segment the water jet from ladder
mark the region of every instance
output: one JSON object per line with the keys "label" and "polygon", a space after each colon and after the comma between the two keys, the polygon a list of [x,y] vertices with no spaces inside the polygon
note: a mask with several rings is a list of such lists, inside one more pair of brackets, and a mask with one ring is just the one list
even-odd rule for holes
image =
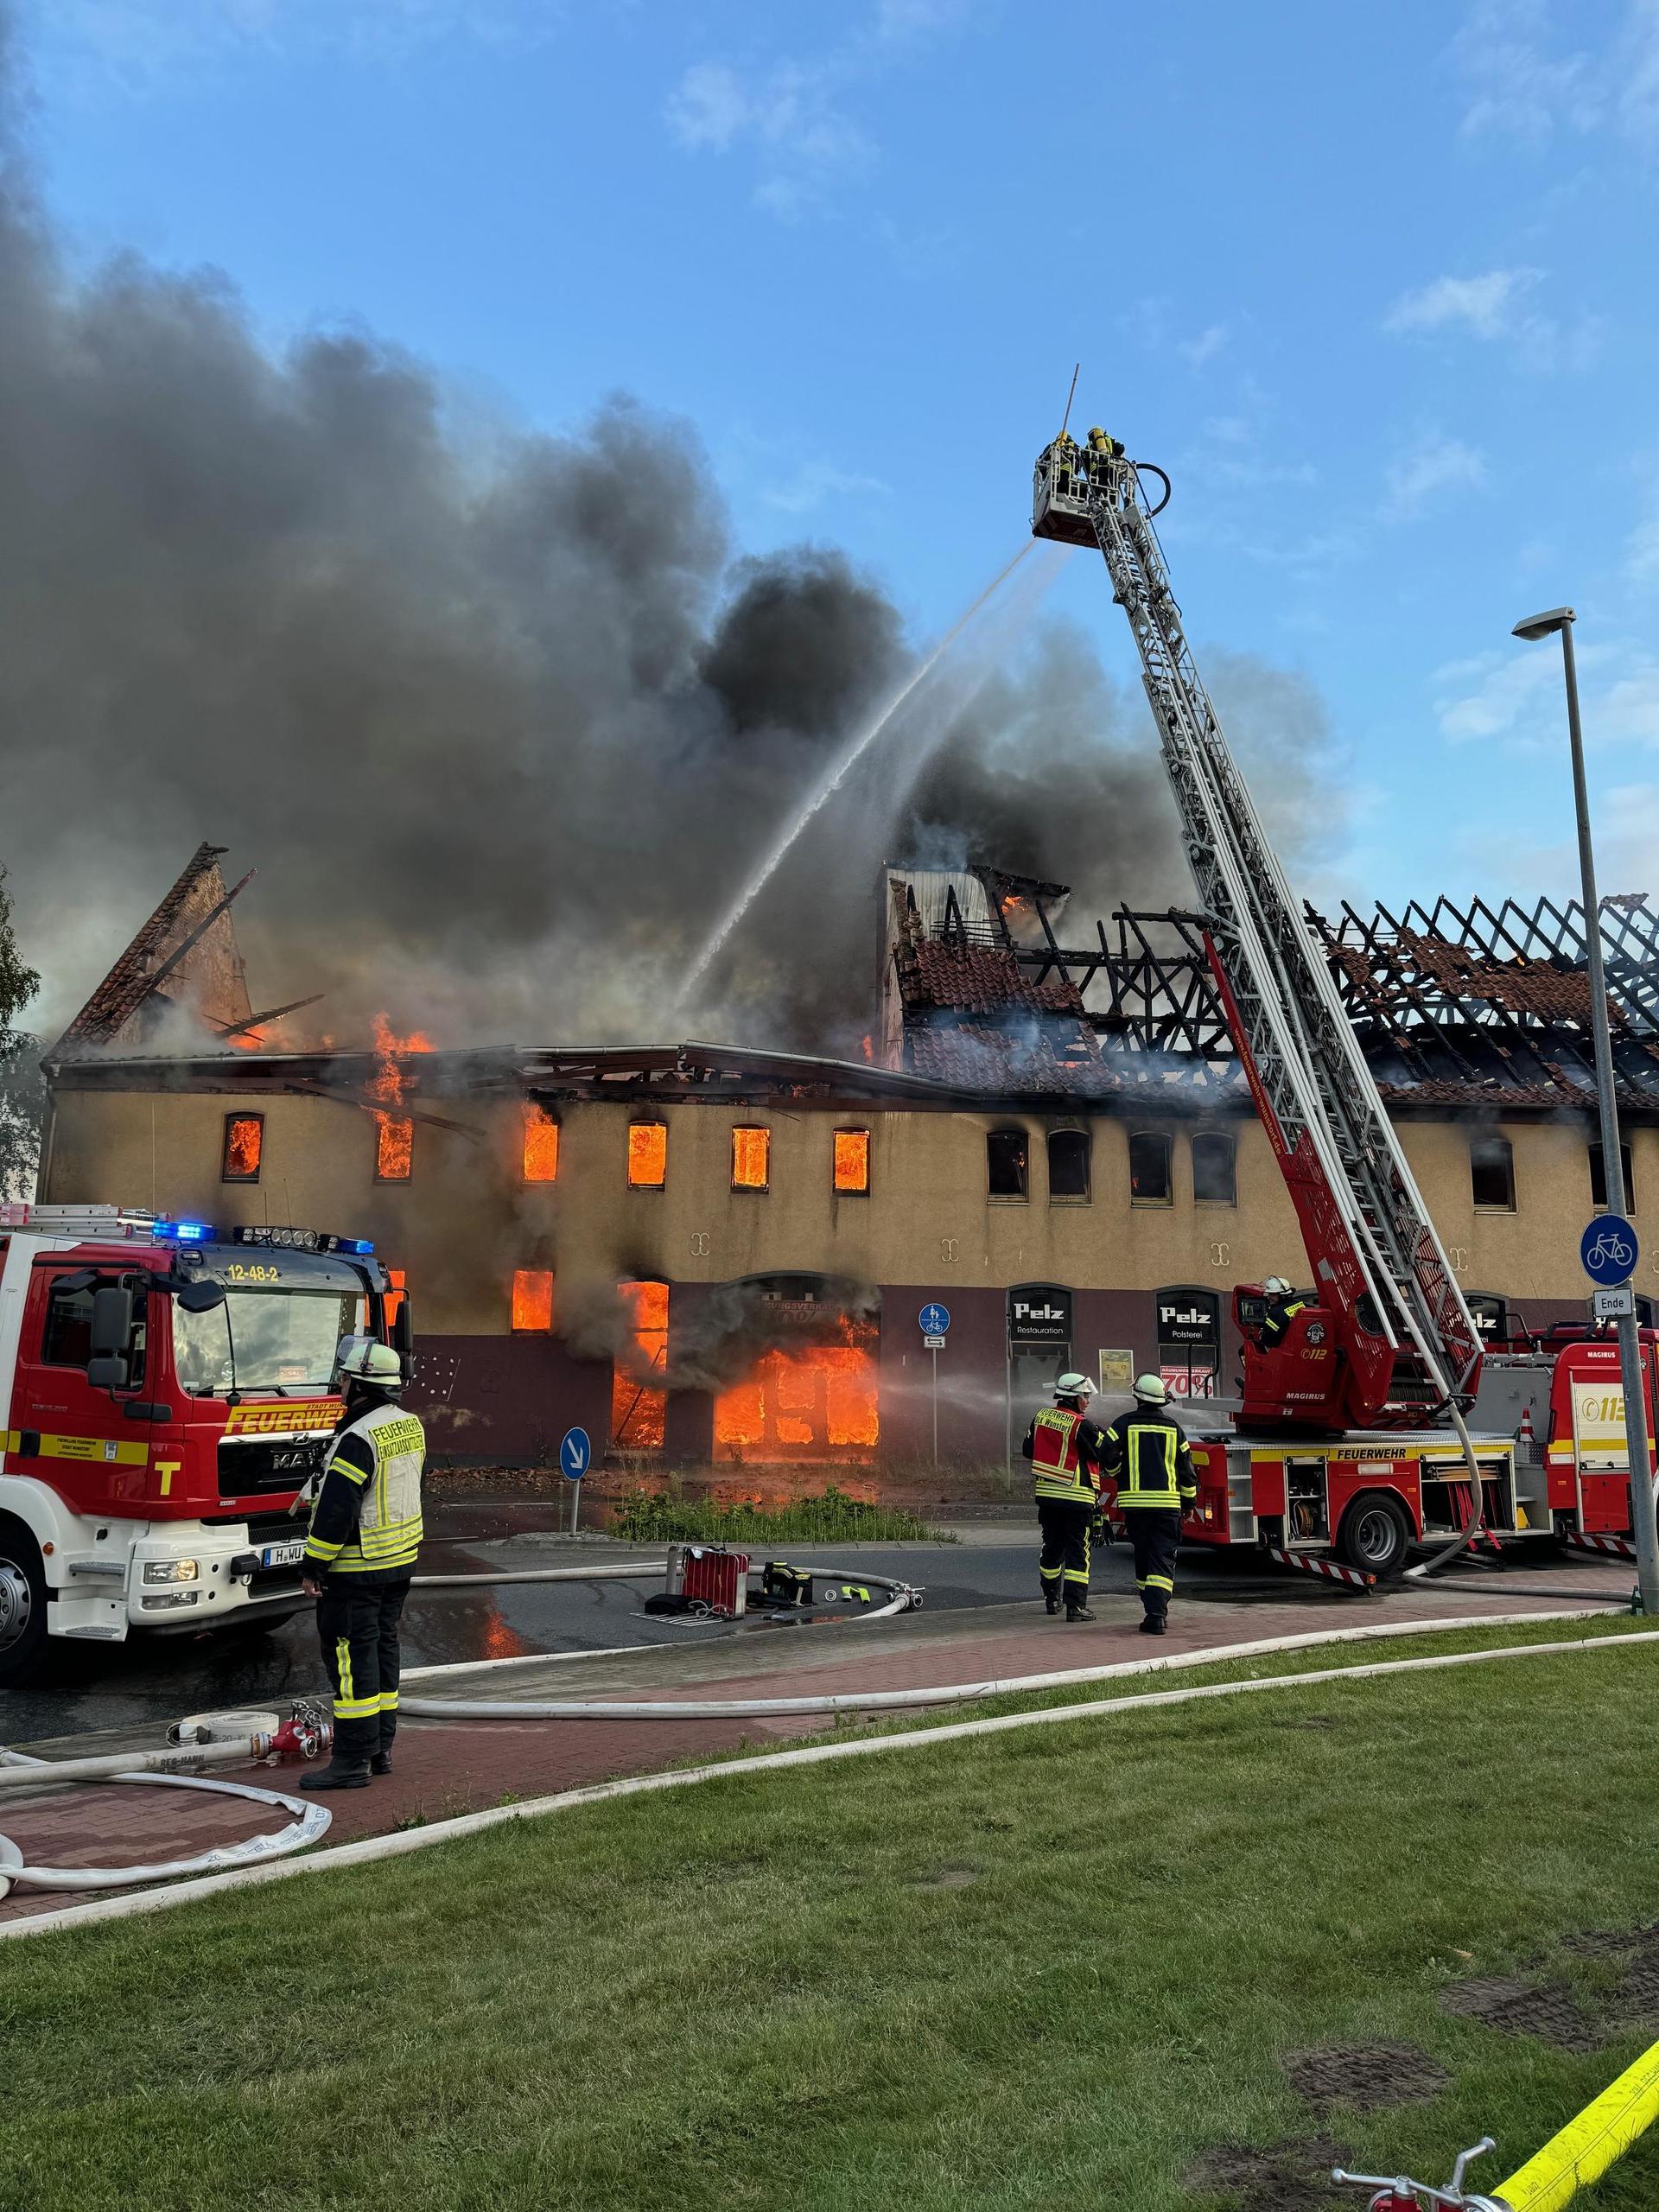
{"label": "water jet from ladder", "polygon": [[681,987],[675,1004],[683,1004],[692,995],[755,901],[814,818],[843,784],[859,760],[887,728],[907,701],[976,616],[1033,550],[1028,541],[989,582],[887,702],[846,747],[830,772],[802,806],[716,930],[708,940]]}

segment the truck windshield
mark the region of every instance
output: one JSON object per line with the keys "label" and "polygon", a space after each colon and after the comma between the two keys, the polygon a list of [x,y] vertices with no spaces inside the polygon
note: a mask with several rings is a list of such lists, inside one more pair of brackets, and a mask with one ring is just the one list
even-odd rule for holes
{"label": "truck windshield", "polygon": [[175,1302],[172,1313],[175,1366],[181,1388],[194,1395],[223,1395],[227,1392],[326,1390],[331,1379],[339,1338],[354,1330],[361,1300],[347,1294],[230,1289],[220,1306],[192,1314]]}

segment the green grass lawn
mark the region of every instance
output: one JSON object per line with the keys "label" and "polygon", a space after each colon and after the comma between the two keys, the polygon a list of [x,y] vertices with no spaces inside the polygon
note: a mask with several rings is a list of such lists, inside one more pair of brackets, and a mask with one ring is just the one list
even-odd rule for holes
{"label": "green grass lawn", "polygon": [[[1597,2013],[1617,1962],[1563,1951],[1564,1936],[1659,1918],[1659,1803],[1652,1746],[1659,1646],[1290,1690],[1033,1729],[621,1801],[351,1872],[304,1878],[111,1927],[0,1949],[0,2206],[56,2212],[118,2207],[561,2208],[1097,2206],[1116,2212],[1214,2212],[1239,2201],[1181,2178],[1213,2145],[1330,2134],[1363,2165],[1445,2177],[1453,2151],[1489,2130],[1502,2147],[1479,2183],[1489,2189],[1659,2033],[1610,2018],[1604,2047],[1580,2056],[1443,2010],[1446,1985],[1542,1959]],[[1285,2053],[1386,2039],[1421,2046],[1452,2078],[1432,2101],[1372,2114],[1313,2113],[1283,2078]],[[1631,2212],[1659,2203],[1659,2138],[1579,2202],[1583,2212]],[[1361,1661],[1433,1648],[1425,1639],[1351,1651]]]}

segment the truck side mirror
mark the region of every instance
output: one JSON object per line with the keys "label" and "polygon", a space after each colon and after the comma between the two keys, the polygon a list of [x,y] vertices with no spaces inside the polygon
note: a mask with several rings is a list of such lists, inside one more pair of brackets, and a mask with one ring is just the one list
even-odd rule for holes
{"label": "truck side mirror", "polygon": [[128,1287],[107,1286],[93,1291],[90,1332],[91,1354],[86,1371],[91,1386],[111,1390],[129,1386],[130,1346],[135,1313],[134,1293]]}
{"label": "truck side mirror", "polygon": [[411,1306],[406,1293],[399,1300],[390,1329],[391,1344],[398,1355],[403,1366],[404,1380],[408,1381],[411,1376],[414,1346]]}

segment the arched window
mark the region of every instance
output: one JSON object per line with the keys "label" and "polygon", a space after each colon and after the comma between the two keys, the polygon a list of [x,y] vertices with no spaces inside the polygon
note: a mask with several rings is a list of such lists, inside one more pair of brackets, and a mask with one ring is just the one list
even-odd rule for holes
{"label": "arched window", "polygon": [[1028,1136],[1024,1128],[998,1128],[987,1133],[988,1190],[991,1198],[1025,1200],[1028,1195]]}
{"label": "arched window", "polygon": [[636,1281],[619,1283],[617,1294],[631,1322],[631,1344],[613,1362],[611,1432],[612,1447],[620,1451],[660,1450],[664,1441],[666,1391],[652,1380],[666,1370],[670,1289],[665,1281]]}
{"label": "arched window", "polygon": [[1051,1200],[1085,1201],[1090,1198],[1091,1140],[1087,1131],[1065,1129],[1052,1131],[1047,1138],[1048,1189]]}
{"label": "arched window", "polygon": [[1230,1132],[1204,1131],[1194,1134],[1191,1146],[1194,1202],[1199,1204],[1232,1205],[1236,1204],[1236,1140]]}
{"label": "arched window", "polygon": [[1137,1205],[1167,1205],[1171,1203],[1170,1140],[1166,1134],[1156,1132],[1137,1132],[1129,1135],[1128,1145],[1131,1204]]}

